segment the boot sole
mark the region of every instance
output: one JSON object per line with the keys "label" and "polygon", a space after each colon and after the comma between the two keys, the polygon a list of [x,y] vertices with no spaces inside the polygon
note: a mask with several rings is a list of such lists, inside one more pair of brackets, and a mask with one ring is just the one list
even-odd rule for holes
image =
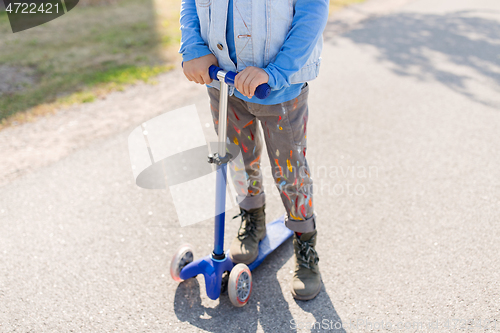
{"label": "boot sole", "polygon": [[[233,259],[231,252],[229,252],[229,256],[232,261],[236,264],[240,263],[244,263],[244,264],[248,265],[255,261],[257,258],[259,254],[259,251],[257,251],[256,255],[252,258],[249,259],[245,261],[237,261]],[[259,246],[261,241],[266,237],[267,233],[267,231],[266,231],[263,236],[262,239],[259,240]]]}
{"label": "boot sole", "polygon": [[293,285],[292,285],[291,289],[292,297],[293,295],[294,299],[301,300],[310,300],[314,298],[318,295],[321,290],[322,284],[323,286],[322,280],[321,283],[319,285],[317,290],[313,294],[309,295],[300,295],[295,293],[293,289]]}

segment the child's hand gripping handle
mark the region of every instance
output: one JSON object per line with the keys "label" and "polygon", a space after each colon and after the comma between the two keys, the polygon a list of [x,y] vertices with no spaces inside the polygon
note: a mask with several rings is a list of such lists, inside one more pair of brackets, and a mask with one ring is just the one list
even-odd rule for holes
{"label": "child's hand gripping handle", "polygon": [[[263,83],[257,87],[254,94],[257,98],[262,99],[264,99],[268,97],[271,91],[270,87],[267,83]],[[225,77],[224,81],[229,85],[234,86],[234,81],[237,74],[237,73],[230,71],[228,71],[225,76]],[[222,71],[222,69],[214,65],[211,65],[209,69],[209,73],[210,77],[214,80],[219,80],[217,76],[217,72]]]}

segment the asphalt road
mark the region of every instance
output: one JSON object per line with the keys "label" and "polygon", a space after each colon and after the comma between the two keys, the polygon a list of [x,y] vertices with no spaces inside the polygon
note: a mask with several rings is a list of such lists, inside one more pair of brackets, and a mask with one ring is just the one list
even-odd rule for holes
{"label": "asphalt road", "polygon": [[[320,78],[311,82],[308,155],[316,185],[315,208],[318,218],[320,266],[325,287],[316,299],[307,302],[295,301],[289,293],[294,250],[289,240],[254,271],[254,287],[250,302],[243,308],[233,308],[226,295],[215,301],[206,298],[202,276],[177,284],[169,277],[169,261],[175,249],[185,241],[194,244],[196,258],[208,254],[212,246],[213,221],[180,228],[168,190],[143,190],[134,184],[128,153],[127,136],[140,122],[120,133],[96,141],[58,161],[0,187],[0,332],[171,332],[175,331],[240,332],[335,331],[360,332],[371,331],[448,332],[464,327],[474,331],[500,331],[500,209],[500,2],[491,0],[417,0],[400,7],[392,13],[369,18],[340,35],[334,33],[340,26],[332,21],[327,28]],[[203,124],[211,123],[204,87],[197,87],[163,106],[163,113],[184,105],[196,104]],[[268,221],[283,212],[276,190],[272,188],[268,174]],[[227,222],[227,246],[239,224]],[[214,140],[211,126],[204,128],[208,140]]]}

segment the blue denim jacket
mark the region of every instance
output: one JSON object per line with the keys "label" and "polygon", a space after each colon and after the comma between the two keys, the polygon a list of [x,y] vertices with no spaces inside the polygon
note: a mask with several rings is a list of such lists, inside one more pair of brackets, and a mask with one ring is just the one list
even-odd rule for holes
{"label": "blue denim jacket", "polygon": [[[181,9],[181,25],[182,35],[180,52],[186,61],[211,53],[217,57],[220,68],[239,72],[249,65],[263,68],[269,75],[269,84],[274,91],[297,83],[309,81],[317,77],[321,60],[320,56],[323,43],[322,33],[328,17],[328,0],[239,0],[233,2],[235,47],[238,60],[236,66],[229,55],[226,39],[228,0],[184,0]],[[214,81],[209,85],[219,88],[219,83]],[[192,5],[195,1],[195,13]]]}

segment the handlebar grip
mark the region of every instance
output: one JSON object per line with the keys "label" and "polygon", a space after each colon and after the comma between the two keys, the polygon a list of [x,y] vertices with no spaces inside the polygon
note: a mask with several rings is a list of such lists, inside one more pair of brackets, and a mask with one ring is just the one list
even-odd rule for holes
{"label": "handlebar grip", "polygon": [[223,70],[222,69],[214,65],[211,65],[209,68],[209,76],[214,80],[218,80],[217,74],[219,70]]}
{"label": "handlebar grip", "polygon": [[[254,95],[259,99],[264,99],[268,97],[271,91],[270,87],[267,83],[263,83],[256,88]],[[226,72],[225,81],[228,85],[234,86],[234,81],[237,74],[237,73],[230,71]],[[214,65],[211,65],[209,69],[209,73],[210,77],[214,80],[218,80],[217,75],[218,72],[222,69]]]}

